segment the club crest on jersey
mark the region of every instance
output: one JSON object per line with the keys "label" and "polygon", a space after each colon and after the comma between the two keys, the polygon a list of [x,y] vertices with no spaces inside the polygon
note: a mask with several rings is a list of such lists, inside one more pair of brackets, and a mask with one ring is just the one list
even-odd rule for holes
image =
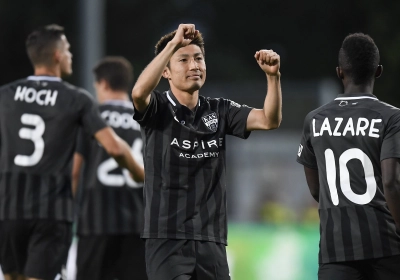
{"label": "club crest on jersey", "polygon": [[202,117],[202,119],[204,123],[211,131],[216,132],[218,128],[218,118],[216,113],[214,112],[212,113]]}

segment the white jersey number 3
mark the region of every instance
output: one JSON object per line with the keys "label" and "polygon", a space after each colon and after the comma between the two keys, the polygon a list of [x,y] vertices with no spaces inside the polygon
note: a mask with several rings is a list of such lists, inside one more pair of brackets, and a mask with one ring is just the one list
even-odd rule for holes
{"label": "white jersey number 3", "polygon": [[[377,188],[377,184],[374,175],[373,165],[369,157],[362,151],[356,148],[352,148],[343,152],[339,158],[339,170],[340,186],[343,193],[349,200],[356,204],[363,205],[369,203],[375,195]],[[358,159],[362,164],[364,171],[367,188],[366,192],[363,194],[357,194],[351,189],[349,171],[346,164],[353,159]],[[332,201],[335,206],[339,205],[339,200],[336,183],[336,162],[334,154],[331,149],[326,149],[325,152],[327,179]]]}
{"label": "white jersey number 3", "polygon": [[34,129],[30,128],[22,127],[19,131],[19,138],[29,140],[34,143],[34,152],[30,155],[16,155],[14,159],[14,164],[21,166],[33,166],[37,164],[41,159],[43,155],[45,143],[42,137],[45,130],[45,123],[42,118],[38,115],[30,114],[23,114],[21,117],[22,124],[29,126],[34,126]]}
{"label": "white jersey number 3", "polygon": [[[141,187],[142,185],[134,181],[131,177],[128,170],[124,169],[123,170],[122,174],[110,174],[110,172],[117,168],[118,168],[118,164],[113,158],[109,158],[100,164],[97,170],[97,175],[98,179],[103,185],[111,187],[121,187],[125,185],[125,184],[133,188]],[[137,138],[133,143],[131,150],[133,158],[140,164],[143,166],[143,156],[141,151],[143,146],[143,142],[141,138]]]}

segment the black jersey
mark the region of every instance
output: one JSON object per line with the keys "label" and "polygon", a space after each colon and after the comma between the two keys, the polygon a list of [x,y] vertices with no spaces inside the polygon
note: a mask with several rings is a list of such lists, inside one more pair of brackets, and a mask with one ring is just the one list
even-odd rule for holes
{"label": "black jersey", "polygon": [[[116,234],[121,234],[140,233],[143,225],[143,184],[135,182],[130,176],[128,170],[120,168],[115,160],[109,156],[105,150],[87,133],[80,133],[78,138],[77,151],[85,158],[85,164],[79,213],[78,224],[78,234],[83,235]],[[100,105],[101,115],[108,124],[123,139],[132,147],[132,154],[134,158],[138,163],[143,164],[143,157],[142,152],[143,142],[141,138],[140,126],[132,117],[134,111],[131,102],[115,100],[110,100]]]}
{"label": "black jersey", "polygon": [[78,129],[81,125],[88,133],[93,134],[107,125],[99,115],[97,104],[90,94],[55,77],[32,76],[4,86],[0,88],[0,135],[1,139],[0,166],[0,220],[7,219],[51,219],[72,221],[71,169],[73,156]]}
{"label": "black jersey", "polygon": [[320,229],[320,249],[319,262],[323,263],[369,259],[400,254],[400,239],[395,230],[395,223],[389,211],[383,192],[381,168],[381,160],[388,158],[400,158],[400,110],[390,105],[380,101],[373,95],[363,94],[347,95],[341,95],[333,101],[309,113],[305,119],[302,138],[298,153],[297,161],[306,166],[313,169],[318,169],[320,186],[319,201]]}
{"label": "black jersey", "polygon": [[247,116],[252,109],[223,98],[206,98],[199,95],[199,102],[194,111],[180,104],[170,91],[163,93],[153,92],[149,106],[144,114],[135,113],[134,117],[141,124],[144,143],[145,183],[144,191],[145,199],[145,222],[142,237],[147,238],[187,239],[220,242],[226,244],[227,238],[225,152],[225,136],[228,134],[243,138],[247,138],[251,132],[246,131]]}

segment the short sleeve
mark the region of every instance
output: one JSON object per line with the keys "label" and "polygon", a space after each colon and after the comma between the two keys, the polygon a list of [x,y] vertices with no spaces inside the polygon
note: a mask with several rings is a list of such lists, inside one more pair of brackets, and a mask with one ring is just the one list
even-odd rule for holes
{"label": "short sleeve", "polygon": [[318,169],[318,167],[316,157],[311,143],[310,124],[310,119],[308,115],[305,119],[303,129],[302,135],[297,155],[297,162],[309,168],[314,169]]}
{"label": "short sleeve", "polygon": [[133,119],[137,121],[140,125],[144,127],[148,125],[152,119],[157,113],[157,111],[159,100],[159,96],[158,96],[160,93],[156,91],[153,91],[150,96],[150,102],[145,111],[146,112],[141,113],[136,110],[136,108],[134,108],[134,112]]}
{"label": "short sleeve", "polygon": [[230,100],[226,100],[228,104],[227,107],[227,111],[226,115],[227,121],[227,134],[235,136],[240,138],[247,139],[252,131],[247,131],[247,122],[248,116],[250,112],[253,108],[249,107],[245,105],[241,105],[235,102]]}
{"label": "short sleeve", "polygon": [[105,122],[101,116],[99,111],[98,104],[92,96],[89,93],[83,92],[80,96],[80,101],[83,105],[80,121],[86,133],[93,135],[100,130],[107,126]]}
{"label": "short sleeve", "polygon": [[91,140],[93,139],[92,136],[87,134],[83,129],[79,129],[77,139],[76,146],[76,150],[75,152],[80,154],[85,158],[87,159],[88,157],[90,145]]}
{"label": "short sleeve", "polygon": [[383,160],[389,158],[400,158],[400,112],[398,112],[390,118],[386,127],[384,138],[382,144],[380,159]]}

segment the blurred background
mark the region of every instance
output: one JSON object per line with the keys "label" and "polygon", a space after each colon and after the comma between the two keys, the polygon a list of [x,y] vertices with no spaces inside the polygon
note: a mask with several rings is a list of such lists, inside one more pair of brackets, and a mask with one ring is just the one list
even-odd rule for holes
{"label": "blurred background", "polygon": [[[260,49],[272,49],[280,54],[283,96],[283,121],[280,130],[268,132],[253,132],[248,141],[232,138],[228,139],[228,177],[229,242],[228,251],[232,280],[305,280],[316,279],[319,232],[317,205],[309,193],[305,180],[302,166],[296,163],[296,156],[304,118],[309,111],[333,99],[342,89],[340,82],[336,77],[337,54],[344,37],[350,33],[363,32],[372,36],[380,50],[384,72],[382,77],[377,80],[374,93],[382,100],[400,106],[397,80],[400,72],[400,18],[397,14],[400,9],[400,1],[352,0],[318,1],[259,0],[247,1],[207,0],[200,1],[188,0],[58,0],[0,0],[0,65],[3,69],[0,76],[0,85],[32,74],[32,69],[25,53],[25,39],[30,32],[39,26],[54,23],[64,26],[74,57],[74,75],[65,79],[94,93],[91,70],[98,59],[105,55],[122,55],[132,62],[137,77],[154,56],[154,46],[160,37],[176,29],[180,23],[193,23],[204,34],[206,46],[207,80],[200,94],[205,96],[229,98],[237,102],[256,107],[262,107],[266,89],[265,76],[253,58],[255,52]],[[160,91],[168,89],[168,84],[163,80],[159,86]]]}

